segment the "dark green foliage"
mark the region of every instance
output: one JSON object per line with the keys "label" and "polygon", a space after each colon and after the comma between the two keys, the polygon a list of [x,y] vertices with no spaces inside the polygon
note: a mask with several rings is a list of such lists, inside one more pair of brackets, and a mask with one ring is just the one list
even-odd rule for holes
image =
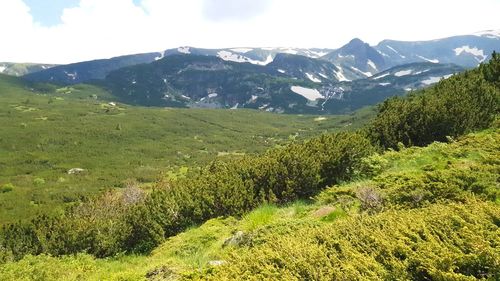
{"label": "dark green foliage", "polygon": [[420,146],[428,144],[434,141],[446,141],[447,136],[455,137],[477,129],[487,128],[495,118],[500,109],[500,97],[499,76],[500,58],[499,54],[493,54],[491,61],[482,65],[477,69],[460,74],[440,82],[436,86],[411,95],[406,98],[393,98],[386,101],[380,106],[379,113],[369,128],[372,140],[387,148],[397,148],[399,143],[406,145],[416,145]]}
{"label": "dark green foliage", "polygon": [[26,224],[20,223],[5,226],[0,235],[1,245],[10,250],[16,259],[28,254],[48,253],[54,255],[87,252],[100,257],[113,255],[123,251],[148,252],[162,242],[164,238],[174,235],[192,225],[201,223],[211,218],[222,216],[240,216],[265,202],[284,203],[299,199],[308,199],[329,184],[348,179],[360,165],[362,158],[371,154],[373,150],[369,142],[361,133],[339,133],[331,135],[325,135],[300,144],[292,144],[283,148],[274,149],[261,156],[246,156],[225,161],[216,160],[190,177],[173,182],[160,182],[154,190],[144,199],[127,204],[124,194],[107,193],[102,197],[73,208],[58,216],[52,217],[41,216]]}
{"label": "dark green foliage", "polygon": [[[171,236],[193,224],[198,224],[215,217],[232,215],[239,216],[266,202],[277,203],[284,203],[303,198],[307,199],[325,187],[327,183],[335,183],[341,180],[348,179],[360,164],[362,158],[372,153],[372,149],[367,139],[356,133],[341,133],[332,135],[327,135],[308,141],[303,144],[293,144],[284,148],[272,150],[260,157],[244,157],[227,161],[215,161],[203,169],[198,174],[171,184],[165,183],[158,189],[152,192],[143,205],[134,210],[132,233],[127,245],[127,250],[138,251],[149,250],[159,242],[163,236]],[[143,219],[138,220],[135,216]]]}

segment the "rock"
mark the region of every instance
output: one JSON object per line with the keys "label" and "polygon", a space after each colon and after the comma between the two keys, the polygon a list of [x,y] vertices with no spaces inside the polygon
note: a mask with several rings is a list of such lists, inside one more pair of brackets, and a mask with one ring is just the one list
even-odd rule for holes
{"label": "rock", "polygon": [[223,246],[223,247],[232,246],[238,246],[242,244],[246,239],[246,236],[243,231],[237,231],[234,235],[224,241]]}
{"label": "rock", "polygon": [[79,168],[73,168],[69,170],[68,170],[67,174],[72,175],[76,174],[80,174],[86,171],[85,169]]}
{"label": "rock", "polygon": [[161,266],[147,272],[145,276],[147,280],[152,281],[157,281],[163,280],[161,281],[172,280],[177,280],[179,276],[171,269],[166,266]]}
{"label": "rock", "polygon": [[213,260],[211,261],[210,262],[209,260],[208,265],[213,266],[218,266],[222,265],[226,263],[226,261],[222,260]]}

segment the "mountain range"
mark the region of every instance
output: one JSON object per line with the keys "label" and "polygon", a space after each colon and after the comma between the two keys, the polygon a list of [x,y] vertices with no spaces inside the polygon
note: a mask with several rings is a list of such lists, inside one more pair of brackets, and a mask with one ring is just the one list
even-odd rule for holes
{"label": "mountain range", "polygon": [[469,35],[457,36],[435,40],[410,42],[385,40],[373,47],[357,38],[338,49],[268,48],[240,48],[206,49],[190,47],[181,47],[158,52],[140,54],[55,66],[42,65],[24,76],[29,81],[59,84],[94,83],[106,87],[122,102],[150,106],[237,108],[252,108],[276,112],[295,113],[344,113],[377,102],[394,95],[401,95],[406,92],[428,86],[455,73],[474,67],[490,58],[492,52],[500,49],[500,31],[490,30]]}

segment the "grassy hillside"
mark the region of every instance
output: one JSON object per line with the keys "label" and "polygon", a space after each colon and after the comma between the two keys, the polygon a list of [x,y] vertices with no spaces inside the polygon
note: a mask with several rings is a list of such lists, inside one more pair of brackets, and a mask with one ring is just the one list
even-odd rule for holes
{"label": "grassy hillside", "polygon": [[[64,203],[71,204],[81,197],[115,187],[123,187],[136,182],[143,185],[155,181],[162,173],[172,176],[186,171],[185,167],[199,166],[216,157],[230,157],[234,154],[256,153],[297,138],[304,138],[320,132],[355,128],[363,124],[373,112],[369,109],[354,116],[306,116],[280,115],[247,110],[194,110],[163,108],[146,108],[111,104],[113,97],[99,88],[87,85],[77,85],[70,87],[58,87],[51,85],[30,85],[19,79],[0,74],[0,125],[2,129],[0,135],[0,188],[4,188],[0,195],[0,224],[16,220],[29,218],[39,211],[46,212]],[[73,168],[80,168],[86,170],[79,174],[69,175],[68,171]]]}
{"label": "grassy hillside", "polygon": [[[393,98],[381,105],[375,119],[364,129],[353,132],[329,133],[269,150],[257,155],[236,155],[217,159],[184,175],[179,173],[164,177],[147,190],[133,184],[119,192],[108,192],[97,198],[83,202],[58,214],[38,216],[29,221],[4,225],[0,230],[0,278],[8,280],[26,279],[65,280],[339,280],[498,280],[500,276],[500,190],[498,185],[500,170],[500,133],[498,116],[500,103],[500,56],[493,54],[492,61],[477,68],[438,83],[435,87],[403,98]],[[15,186],[2,186],[4,193],[12,192]]]}
{"label": "grassy hillside", "polygon": [[[340,184],[325,190],[309,202],[300,201],[284,206],[265,205],[240,218],[227,217],[214,219],[169,239],[148,256],[121,256],[105,259],[96,259],[86,254],[57,258],[44,255],[36,257],[28,256],[18,262],[6,264],[0,267],[0,279],[5,280],[175,280],[207,279],[214,280],[303,280],[305,275],[314,280],[330,280],[347,276],[361,280],[384,280],[394,278],[425,280],[419,277],[440,278],[447,280],[473,280],[482,277],[494,280],[500,276],[499,228],[500,210],[497,180],[499,172],[500,130],[496,129],[469,135],[449,144],[435,143],[423,148],[414,147],[365,158],[363,172],[357,180]],[[415,186],[419,189],[408,190],[408,186]]]}

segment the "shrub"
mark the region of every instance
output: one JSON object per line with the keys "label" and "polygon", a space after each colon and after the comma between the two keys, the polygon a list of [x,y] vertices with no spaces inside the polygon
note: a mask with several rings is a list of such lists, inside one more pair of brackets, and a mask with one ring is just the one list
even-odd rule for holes
{"label": "shrub", "polygon": [[252,236],[253,242],[248,242],[254,247],[243,247],[232,253],[223,265],[185,275],[183,280],[473,280],[477,279],[496,280],[500,277],[500,256],[498,252],[498,236],[500,215],[498,207],[493,203],[486,203],[472,201],[466,204],[436,205],[427,208],[410,211],[390,211],[371,216],[356,216],[340,220],[327,224],[299,224],[292,222],[269,229],[264,229]]}
{"label": "shrub", "polygon": [[5,193],[10,192],[14,189],[14,185],[11,183],[7,183],[3,185],[0,188],[0,193]]}
{"label": "shrub", "polygon": [[41,178],[36,178],[33,180],[33,184],[36,186],[44,185],[45,183],[45,179]]}
{"label": "shrub", "polygon": [[500,55],[494,53],[490,62],[482,65],[477,69],[456,75],[440,82],[433,87],[410,95],[404,98],[397,97],[386,100],[379,107],[379,113],[370,126],[369,130],[372,141],[386,148],[398,149],[399,141],[406,146],[413,145],[423,146],[435,141],[446,141],[449,136],[454,137],[459,136],[474,130],[486,128],[491,125],[500,110],[500,79],[498,70],[500,66]]}

